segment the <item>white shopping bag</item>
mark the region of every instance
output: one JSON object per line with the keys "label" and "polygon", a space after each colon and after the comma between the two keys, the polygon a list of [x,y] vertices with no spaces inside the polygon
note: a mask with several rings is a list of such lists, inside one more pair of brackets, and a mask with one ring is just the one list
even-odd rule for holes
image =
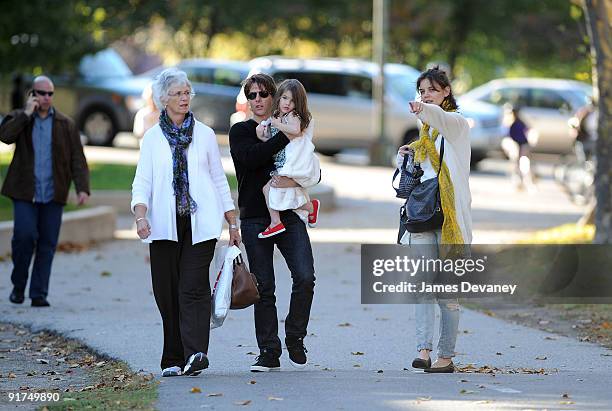
{"label": "white shopping bag", "polygon": [[230,247],[223,247],[220,252],[224,257],[221,263],[217,268],[218,273],[212,295],[211,320],[211,329],[219,327],[223,324],[229,310],[231,303],[231,291],[233,275],[233,262],[235,258],[241,254],[240,249],[234,245]]}

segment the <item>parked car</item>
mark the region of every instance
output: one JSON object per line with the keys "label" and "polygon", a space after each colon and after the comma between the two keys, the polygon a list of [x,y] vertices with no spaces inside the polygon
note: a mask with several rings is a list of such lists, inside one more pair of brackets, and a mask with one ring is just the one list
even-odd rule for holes
{"label": "parked car", "polygon": [[574,112],[588,103],[592,95],[592,86],[578,81],[558,79],[526,78],[514,78],[493,80],[468,92],[461,97],[465,105],[469,101],[478,101],[490,103],[500,106],[509,105],[521,107],[521,114],[531,131],[535,142],[534,151],[550,153],[565,154],[571,151],[574,139],[567,125]]}
{"label": "parked car", "polygon": [[[190,59],[182,61],[175,66],[186,73],[196,94],[191,104],[191,108],[197,118],[218,132],[229,132],[230,115],[235,111],[235,99],[240,90],[242,80],[246,77],[250,69],[246,62],[205,59]],[[143,74],[139,77],[151,79],[167,67],[161,66]]]}
{"label": "parked car", "polygon": [[[251,61],[249,75],[261,72],[269,74],[278,82],[288,78],[296,78],[302,82],[308,94],[309,107],[316,122],[315,139],[317,150],[326,154],[334,154],[346,148],[369,147],[377,137],[374,119],[375,102],[372,97],[373,81],[377,72],[377,65],[367,61],[351,59],[293,59],[278,57],[260,57]],[[394,145],[398,146],[412,141],[418,137],[419,131],[417,119],[409,110],[408,101],[414,99],[419,71],[409,66],[400,64],[385,64],[386,82],[386,110],[388,135]],[[473,163],[483,159],[490,150],[498,149],[504,133],[501,124],[502,116],[500,108],[484,103],[471,103],[461,106],[462,112],[467,116],[472,130],[472,151]],[[236,111],[232,116],[232,124],[248,117],[248,105],[243,89],[236,98]]]}
{"label": "parked car", "polygon": [[[118,131],[131,131],[135,113],[142,105],[141,93],[147,81],[135,78],[124,61],[114,49],[105,49],[93,55],[84,56],[81,60],[76,74],[72,75],[65,74],[59,75],[48,74],[55,84],[54,106],[72,118],[86,137],[89,144],[98,145],[110,145]],[[10,110],[8,94],[12,88],[7,87],[6,93],[4,87],[0,101],[0,112],[6,113]],[[31,87],[33,76],[24,77],[24,96],[27,88]]]}

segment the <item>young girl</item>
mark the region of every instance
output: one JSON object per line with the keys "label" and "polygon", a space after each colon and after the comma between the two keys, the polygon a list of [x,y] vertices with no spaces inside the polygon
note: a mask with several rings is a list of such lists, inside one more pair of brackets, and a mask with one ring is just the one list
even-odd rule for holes
{"label": "young girl", "polygon": [[519,146],[518,155],[516,159],[516,172],[517,188],[520,190],[526,187],[531,193],[535,188],[532,178],[530,159],[530,154],[529,145],[527,137],[528,128],[520,116],[520,111],[519,107],[512,107],[512,123],[509,130],[509,134],[512,139]]}
{"label": "young girl", "polygon": [[[301,178],[306,178],[312,174],[313,169],[319,169],[319,161],[314,152],[314,146],[312,142],[313,130],[312,116],[308,109],[306,92],[302,84],[297,79],[287,79],[280,84],[273,103],[273,114],[270,119],[261,123],[256,129],[258,137],[264,141],[280,131],[292,139],[285,148],[275,155],[275,170],[270,174],[289,177],[299,182]],[[263,188],[271,220],[269,227],[257,236],[261,238],[267,238],[285,232],[285,227],[281,221],[279,211],[286,210],[293,210],[311,227],[316,227],[320,205],[319,199],[310,201],[307,190],[301,187],[279,188],[272,187],[270,180]]]}

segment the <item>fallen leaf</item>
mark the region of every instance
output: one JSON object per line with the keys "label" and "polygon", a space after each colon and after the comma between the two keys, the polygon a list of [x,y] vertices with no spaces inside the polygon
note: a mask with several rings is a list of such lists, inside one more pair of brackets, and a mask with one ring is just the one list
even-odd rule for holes
{"label": "fallen leaf", "polygon": [[200,388],[198,387],[192,387],[190,390],[191,393],[200,393],[202,392]]}
{"label": "fallen leaf", "polygon": [[354,365],[352,366],[358,368],[362,366],[358,364],[354,364],[356,365]]}
{"label": "fallen leaf", "polygon": [[475,392],[471,390],[462,389],[461,391],[460,389],[460,394],[472,394]]}
{"label": "fallen leaf", "polygon": [[255,380],[250,380],[247,384],[253,385],[257,383]]}
{"label": "fallen leaf", "polygon": [[111,275],[112,274],[108,271],[103,271],[99,274],[103,277],[110,277]]}
{"label": "fallen leaf", "polygon": [[351,352],[352,355],[359,356],[364,355],[364,353],[359,351],[354,351],[356,352]]}
{"label": "fallen leaf", "polygon": [[496,355],[500,356],[503,355],[501,352],[496,352]]}
{"label": "fallen leaf", "polygon": [[557,340],[557,337],[547,336],[543,339],[548,340]]}
{"label": "fallen leaf", "polygon": [[569,398],[569,394],[565,393],[563,395],[562,393],[562,398]]}
{"label": "fallen leaf", "polygon": [[347,327],[351,326],[351,324],[347,322],[343,323],[337,325],[340,327]]}
{"label": "fallen leaf", "polygon": [[547,360],[547,357],[545,356],[539,356],[534,359],[538,360]]}
{"label": "fallen leaf", "polygon": [[242,401],[238,401],[234,402],[235,405],[244,406],[248,405],[253,401],[249,400],[246,400]]}
{"label": "fallen leaf", "polygon": [[280,397],[269,396],[268,399],[270,401],[281,401],[284,399]]}
{"label": "fallen leaf", "polygon": [[209,397],[219,397],[223,396],[223,393],[210,393],[205,396]]}

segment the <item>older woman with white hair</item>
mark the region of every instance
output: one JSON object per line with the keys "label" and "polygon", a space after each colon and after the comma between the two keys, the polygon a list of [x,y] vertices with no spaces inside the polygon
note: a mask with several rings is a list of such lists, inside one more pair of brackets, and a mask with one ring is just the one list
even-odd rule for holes
{"label": "older woman with white hair", "polygon": [[229,225],[230,244],[238,245],[241,240],[236,221],[235,209],[221,161],[215,134],[211,128],[195,119],[190,109],[190,102],[194,94],[186,73],[171,67],[159,74],[153,85],[154,98],[161,111],[159,122],[145,133],[132,189],[131,207],[134,214],[138,236],[149,245],[153,293],[163,321],[164,344],[161,362],[162,376],[197,375],[210,364],[207,355],[209,342],[211,303],[211,292],[208,274],[216,243],[222,231],[223,216]]}

